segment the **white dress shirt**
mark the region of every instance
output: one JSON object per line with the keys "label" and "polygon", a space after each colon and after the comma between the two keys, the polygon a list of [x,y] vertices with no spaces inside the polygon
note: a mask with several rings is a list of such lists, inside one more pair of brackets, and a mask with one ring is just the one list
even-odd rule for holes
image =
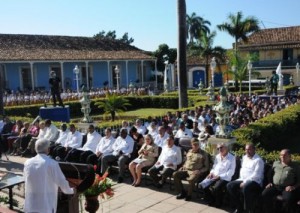
{"label": "white dress shirt", "polygon": [[96,148],[96,153],[98,152],[102,153],[102,156],[104,156],[112,154],[113,150],[113,148],[112,147],[115,141],[115,138],[112,136],[111,135],[108,139],[105,135],[105,137],[102,137]]}
{"label": "white dress shirt", "polygon": [[243,156],[242,161],[240,172],[240,176],[238,180],[244,181],[242,182],[245,183],[249,181],[254,181],[261,185],[262,185],[264,168],[264,163],[262,159],[256,154],[251,158],[250,158],[246,155]]}
{"label": "white dress shirt", "polygon": [[182,129],[180,129],[177,131],[175,136],[173,137],[177,138],[181,138],[186,137],[192,138],[193,136],[192,131],[190,129],[186,128],[185,128],[184,132]]}
{"label": "white dress shirt", "polygon": [[66,194],[72,194],[74,193],[73,189],[69,187],[69,184],[61,170],[57,162],[45,154],[37,154],[36,156],[26,161],[24,165],[25,194],[25,200],[24,211],[27,212],[53,213],[55,213],[57,209],[57,205],[58,187]]}
{"label": "white dress shirt", "polygon": [[115,156],[119,155],[119,154],[121,150],[123,154],[128,156],[129,157],[131,156],[129,155],[133,152],[134,140],[128,134],[124,140],[120,135],[113,144],[112,149],[113,147],[113,155],[115,155]]}
{"label": "white dress shirt", "polygon": [[66,140],[65,145],[65,147],[76,148],[80,148],[82,145],[82,138],[83,138],[82,134],[78,131],[76,130],[74,133],[70,132],[69,133]]}
{"label": "white dress shirt", "polygon": [[[175,145],[173,145],[170,149],[166,144],[162,149],[162,151],[157,161],[161,163],[157,166],[161,166],[162,165],[166,168],[171,168],[175,170],[176,170],[177,166],[182,162],[182,156],[180,148]],[[168,164],[173,164],[173,166],[169,167]]]}
{"label": "white dress shirt", "polygon": [[145,126],[141,125],[139,126],[135,126],[137,130],[138,133],[144,135],[146,131],[147,130]]}
{"label": "white dress shirt", "polygon": [[47,128],[45,126],[42,130],[40,127],[39,131],[39,135],[38,133],[37,139],[41,139],[45,137]]}
{"label": "white dress shirt", "polygon": [[220,152],[218,155],[216,155],[214,162],[213,167],[210,172],[211,173],[216,176],[219,176],[221,180],[231,181],[231,179],[235,171],[236,163],[235,156],[234,156],[230,153],[229,153],[222,159]]}
{"label": "white dress shirt", "polygon": [[88,150],[93,152],[96,153],[96,149],[98,144],[102,137],[101,136],[98,132],[94,131],[93,133],[88,133],[87,136],[87,140],[83,147],[81,148],[79,148],[79,150],[88,151]]}
{"label": "white dress shirt", "polygon": [[157,128],[154,129],[150,127],[146,128],[148,129],[148,134],[149,134],[154,138],[158,135],[158,131]]}
{"label": "white dress shirt", "polygon": [[154,142],[157,146],[162,147],[164,147],[166,145],[166,141],[169,137],[169,134],[168,133],[164,133],[164,135],[162,138],[160,134],[157,134],[155,138],[154,137]]}
{"label": "white dress shirt", "polygon": [[58,131],[57,127],[52,124],[48,127],[46,127],[46,133],[44,137],[45,138],[50,141],[55,141],[58,135]]}
{"label": "white dress shirt", "polygon": [[68,130],[65,131],[59,130],[59,136],[55,143],[58,144],[62,144],[60,145],[64,146],[67,139],[67,137],[70,131]]}

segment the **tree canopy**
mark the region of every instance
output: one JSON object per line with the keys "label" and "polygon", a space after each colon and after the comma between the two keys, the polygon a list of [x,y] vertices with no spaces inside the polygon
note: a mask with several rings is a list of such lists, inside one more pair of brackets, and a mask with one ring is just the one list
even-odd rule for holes
{"label": "tree canopy", "polygon": [[130,45],[131,44],[135,41],[134,40],[132,37],[129,38],[128,32],[124,33],[124,34],[121,38],[117,38],[116,31],[114,30],[115,31],[110,31],[106,32],[103,30],[93,36],[95,38],[104,39],[102,38],[113,40],[118,40],[122,42]]}

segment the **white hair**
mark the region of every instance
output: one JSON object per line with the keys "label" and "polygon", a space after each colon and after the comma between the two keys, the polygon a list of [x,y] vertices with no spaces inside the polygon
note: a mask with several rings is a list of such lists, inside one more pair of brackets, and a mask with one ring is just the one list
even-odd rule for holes
{"label": "white hair", "polygon": [[38,139],[35,144],[35,151],[38,153],[48,153],[48,150],[50,145],[50,141],[46,139]]}

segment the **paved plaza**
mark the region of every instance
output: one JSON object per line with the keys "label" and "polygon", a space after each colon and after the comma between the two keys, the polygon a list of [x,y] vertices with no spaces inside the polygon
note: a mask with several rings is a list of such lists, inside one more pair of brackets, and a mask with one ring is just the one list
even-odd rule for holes
{"label": "paved plaza", "polygon": [[[217,209],[204,204],[206,203],[199,198],[198,199],[195,193],[192,201],[187,202],[183,200],[178,200],[176,199],[174,190],[170,190],[169,185],[165,185],[162,189],[159,190],[152,186],[145,186],[145,182],[139,187],[133,187],[130,183],[130,178],[127,178],[125,183],[114,185],[115,196],[109,200],[100,200],[100,207],[97,212],[101,212],[126,213],[143,212],[147,213],[176,212],[180,213],[185,212],[192,213],[196,212],[207,213],[216,213],[229,212],[222,209]],[[14,156],[9,156],[9,161],[6,161],[5,156],[2,156],[2,161],[0,161],[0,171],[10,171],[22,175],[23,165],[27,158],[16,157]],[[14,198],[19,201],[19,209],[21,213],[24,202],[24,189],[22,185],[21,187],[14,187],[13,193],[15,193]],[[0,195],[7,195],[5,191],[0,193]],[[82,200],[82,205],[84,205],[84,200]]]}

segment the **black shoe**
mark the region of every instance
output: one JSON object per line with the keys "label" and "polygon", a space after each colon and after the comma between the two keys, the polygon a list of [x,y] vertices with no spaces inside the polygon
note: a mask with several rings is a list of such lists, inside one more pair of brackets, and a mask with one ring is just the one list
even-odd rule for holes
{"label": "black shoe", "polygon": [[123,183],[124,179],[123,181],[123,177],[118,177],[118,182],[116,183]]}
{"label": "black shoe", "polygon": [[21,157],[24,157],[30,154],[31,154],[29,149],[24,149],[26,150],[21,153]]}
{"label": "black shoe", "polygon": [[182,192],[183,193],[178,194],[176,197],[176,199],[182,199],[186,197],[186,194]]}
{"label": "black shoe", "polygon": [[190,195],[188,195],[185,197],[185,201],[191,201],[191,199],[192,199]]}

